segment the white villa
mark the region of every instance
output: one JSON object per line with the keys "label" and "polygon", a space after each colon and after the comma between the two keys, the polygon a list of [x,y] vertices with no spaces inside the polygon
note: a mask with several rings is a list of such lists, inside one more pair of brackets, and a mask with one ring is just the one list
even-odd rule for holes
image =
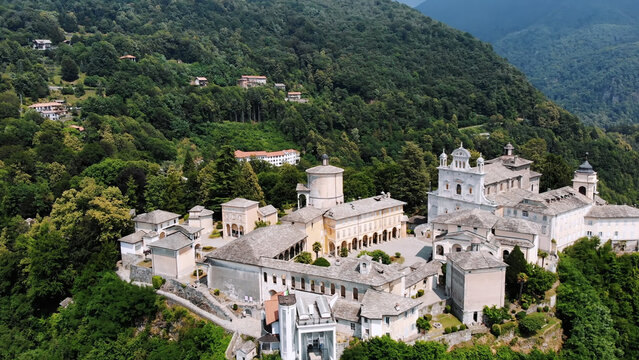
{"label": "white villa", "polygon": [[32,47],[33,49],[43,51],[52,49],[52,44],[51,40],[45,39],[34,39],[32,43]]}
{"label": "white villa", "polygon": [[254,159],[265,161],[275,166],[281,166],[285,164],[297,165],[300,160],[300,155],[299,151],[292,149],[286,149],[288,150],[274,151],[276,152],[256,151],[246,151],[236,150],[234,154],[236,159],[240,161],[250,161]]}
{"label": "white villa", "polygon": [[36,111],[41,115],[47,119],[56,121],[67,114],[67,109],[63,104],[56,102],[50,102],[48,103],[36,103],[29,106],[30,109],[34,109]]}

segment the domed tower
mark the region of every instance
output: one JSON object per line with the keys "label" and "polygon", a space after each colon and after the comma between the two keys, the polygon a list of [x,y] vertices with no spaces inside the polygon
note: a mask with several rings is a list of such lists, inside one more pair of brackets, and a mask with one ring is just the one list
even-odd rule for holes
{"label": "domed tower", "polygon": [[448,166],[447,159],[447,155],[445,151],[445,149],[443,149],[442,153],[439,157],[440,163],[440,167],[444,167]]}
{"label": "domed tower", "polygon": [[483,157],[481,153],[478,159],[477,160],[477,164],[478,172],[481,174],[485,173],[484,172],[485,159]]}
{"label": "domed tower", "polygon": [[454,150],[452,154],[453,160],[451,168],[457,170],[468,170],[471,168],[470,165],[469,160],[471,156],[470,152],[464,148],[462,143],[459,148]]}
{"label": "domed tower", "polygon": [[308,205],[320,209],[324,209],[329,208],[344,202],[343,187],[343,169],[329,164],[329,157],[325,153],[322,157],[322,165],[311,168],[306,170],[307,176],[308,200]]}
{"label": "domed tower", "polygon": [[514,146],[510,143],[508,143],[508,144],[504,146],[504,155],[507,156],[513,156]]}
{"label": "domed tower", "polygon": [[597,174],[587,159],[579,167],[574,173],[573,184],[573,188],[590,199],[594,201],[597,194],[598,196],[597,183],[598,183]]}

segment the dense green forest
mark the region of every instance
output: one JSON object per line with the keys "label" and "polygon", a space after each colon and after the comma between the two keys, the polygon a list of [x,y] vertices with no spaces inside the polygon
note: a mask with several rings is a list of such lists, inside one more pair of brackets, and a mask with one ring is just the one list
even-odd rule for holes
{"label": "dense green forest", "polygon": [[564,343],[564,351],[567,358],[576,359],[590,358],[607,359],[637,359],[639,355],[639,317],[637,317],[639,288],[639,254],[627,254],[619,257],[612,250],[610,243],[600,244],[600,239],[596,238],[583,238],[565,251],[559,264],[559,276],[562,283],[558,289],[557,310],[569,339]]}
{"label": "dense green forest", "polygon": [[542,0],[530,1],[491,0],[485,1],[457,0],[428,0],[416,7],[423,13],[452,26],[466,31],[493,45],[496,51],[526,73],[532,83],[550,98],[587,122],[604,126],[639,122],[639,108],[637,96],[639,61],[639,3],[631,0]]}
{"label": "dense green forest", "polygon": [[[350,200],[386,191],[407,202],[406,212],[424,214],[428,187],[437,183],[437,156],[443,147],[449,152],[461,142],[477,157],[482,153],[489,158],[501,154],[504,143],[511,142],[544,173],[542,188],[567,185],[586,150],[600,177],[600,194],[611,202],[636,203],[639,198],[639,156],[636,151],[636,129],[622,129],[612,134],[581,124],[577,118],[543,97],[520,72],[494,53],[490,46],[389,0],[344,2],[335,0],[263,1],[128,0],[0,1],[0,275],[0,357],[10,359],[130,358],[128,351],[140,350],[138,358],[167,358],[180,350],[192,358],[217,357],[220,344],[206,339],[222,337],[218,328],[187,320],[182,333],[156,332],[152,322],[160,316],[175,317],[151,294],[120,281],[111,273],[118,258],[117,239],[131,231],[129,208],[141,212],[160,208],[182,214],[198,203],[219,211],[220,203],[239,195],[286,209],[295,203],[295,185],[304,179],[304,169],[315,164],[322,153],[329,153],[332,163],[345,168],[345,196]],[[261,162],[238,165],[233,156],[233,150],[277,150],[293,146],[304,154],[300,165],[276,168]],[[74,117],[67,122],[49,121],[26,107],[32,103],[65,98]],[[245,74],[268,76],[269,85],[245,90],[235,86],[236,79]],[[285,93],[274,88],[273,82],[284,82],[289,90],[300,90],[310,101],[306,104],[285,102]],[[50,38],[56,47],[49,51],[32,50],[30,41]],[[203,88],[188,85],[194,76],[206,76],[212,84]],[[61,311],[58,303],[69,295],[76,303]],[[138,57],[136,62],[118,59],[127,53]],[[213,348],[201,348],[201,342],[216,344]]]}

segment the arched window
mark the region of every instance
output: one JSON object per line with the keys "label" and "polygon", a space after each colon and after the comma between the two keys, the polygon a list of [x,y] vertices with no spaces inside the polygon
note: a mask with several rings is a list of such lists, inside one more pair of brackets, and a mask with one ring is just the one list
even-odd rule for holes
{"label": "arched window", "polygon": [[460,195],[462,194],[462,186],[459,184],[457,184],[456,191],[457,194]]}
{"label": "arched window", "polygon": [[295,289],[296,284],[295,281],[295,277],[292,276],[291,279],[291,288],[294,289]]}
{"label": "arched window", "polygon": [[323,295],[325,292],[325,286],[324,282],[321,282],[320,285],[320,291]]}
{"label": "arched window", "polygon": [[437,255],[443,256],[444,254],[444,250],[442,245],[437,245],[436,250]]}
{"label": "arched window", "polygon": [[586,188],[584,186],[580,186],[582,187],[579,187],[579,193],[583,194],[581,195],[586,195]]}
{"label": "arched window", "polygon": [[315,292],[315,282],[316,281],[312,280],[310,281],[311,291],[311,292]]}
{"label": "arched window", "polygon": [[473,186],[469,187],[469,194],[472,194],[473,192],[473,188],[471,187]]}
{"label": "arched window", "polygon": [[345,286],[342,285],[340,289],[341,297],[344,298],[345,298],[346,293],[346,289]]}
{"label": "arched window", "polygon": [[301,283],[300,283],[302,291],[303,290],[305,290],[305,279],[303,278],[301,278]]}
{"label": "arched window", "polygon": [[335,284],[333,283],[331,283],[330,287],[331,295],[334,295],[335,293]]}
{"label": "arched window", "polygon": [[503,258],[504,260],[508,257],[509,253],[509,251],[508,250],[504,250],[503,253]]}
{"label": "arched window", "polygon": [[264,272],[264,282],[267,282],[268,280],[268,276],[266,272]]}
{"label": "arched window", "polygon": [[445,185],[446,190],[449,190],[449,185],[447,182]]}
{"label": "arched window", "polygon": [[282,285],[284,285],[285,287],[286,283],[286,275],[282,275]]}
{"label": "arched window", "polygon": [[353,290],[353,291],[352,295],[354,300],[358,300],[358,289],[354,287]]}

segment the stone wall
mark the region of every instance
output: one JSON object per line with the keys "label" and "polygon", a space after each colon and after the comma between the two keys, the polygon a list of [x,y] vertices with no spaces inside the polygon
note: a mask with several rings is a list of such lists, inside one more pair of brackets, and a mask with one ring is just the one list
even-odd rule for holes
{"label": "stone wall", "polygon": [[187,286],[173,279],[168,279],[161,289],[163,289],[189,301],[198,307],[225,320],[230,320],[229,316],[223,311],[221,307],[211,301],[201,292],[199,290],[187,285]]}
{"label": "stone wall", "polygon": [[472,336],[472,331],[469,329],[466,330],[460,331],[448,334],[445,334],[435,338],[429,339],[427,341],[434,341],[443,343],[448,346],[448,351],[454,346],[461,343],[466,342],[471,340]]}
{"label": "stone wall", "polygon": [[133,281],[150,284],[152,283],[152,268],[143,267],[135,265],[130,265],[130,280]]}
{"label": "stone wall", "polygon": [[132,265],[139,263],[143,258],[143,257],[138,255],[132,254],[122,254],[122,265],[123,265],[125,269],[129,269]]}
{"label": "stone wall", "polygon": [[429,314],[434,316],[437,315],[441,314],[444,312],[447,301],[445,300],[441,300],[441,301],[425,306],[419,310],[419,315],[422,316],[426,314]]}

